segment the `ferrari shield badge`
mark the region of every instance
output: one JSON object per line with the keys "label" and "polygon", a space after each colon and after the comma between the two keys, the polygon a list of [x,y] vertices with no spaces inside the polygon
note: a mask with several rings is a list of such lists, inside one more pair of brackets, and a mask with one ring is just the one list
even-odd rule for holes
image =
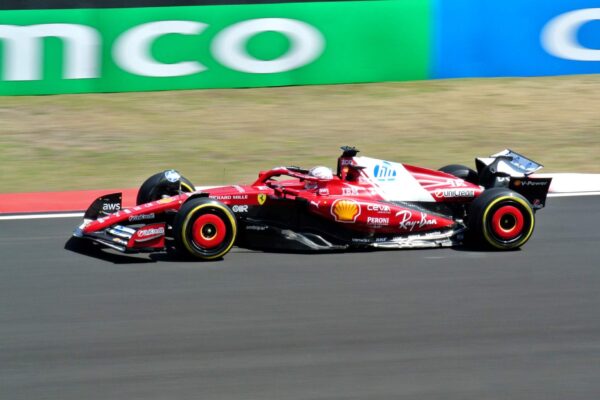
{"label": "ferrari shield badge", "polygon": [[261,194],[258,194],[257,198],[259,205],[263,205],[265,203],[267,196],[267,195],[263,193],[259,193]]}

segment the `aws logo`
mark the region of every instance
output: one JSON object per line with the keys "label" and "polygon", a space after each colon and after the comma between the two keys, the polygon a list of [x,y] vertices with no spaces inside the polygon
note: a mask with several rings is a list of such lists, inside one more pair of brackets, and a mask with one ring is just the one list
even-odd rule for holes
{"label": "aws logo", "polygon": [[361,212],[360,205],[356,201],[348,199],[338,199],[333,202],[331,206],[331,214],[337,222],[350,223],[354,223]]}

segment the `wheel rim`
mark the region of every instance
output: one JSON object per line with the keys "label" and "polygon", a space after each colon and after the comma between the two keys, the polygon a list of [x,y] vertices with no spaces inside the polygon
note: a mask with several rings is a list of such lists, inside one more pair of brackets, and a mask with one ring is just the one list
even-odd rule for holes
{"label": "wheel rim", "polygon": [[511,240],[517,238],[522,232],[525,223],[523,213],[517,207],[510,205],[506,205],[497,209],[494,213],[492,219],[492,229],[494,234],[501,239],[506,240]]}
{"label": "wheel rim", "polygon": [[210,249],[217,247],[222,244],[226,237],[227,233],[227,229],[223,220],[218,216],[214,214],[205,214],[196,219],[192,227],[192,238],[195,244],[201,248]]}

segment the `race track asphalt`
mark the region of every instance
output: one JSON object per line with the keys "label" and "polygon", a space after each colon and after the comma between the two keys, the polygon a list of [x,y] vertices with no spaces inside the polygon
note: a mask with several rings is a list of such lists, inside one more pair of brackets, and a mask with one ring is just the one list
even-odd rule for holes
{"label": "race track asphalt", "polygon": [[78,219],[0,221],[0,399],[75,399],[80,400],[103,399],[234,399],[346,399],[367,400],[390,399],[497,399],[592,400],[600,397],[600,197],[550,198],[548,208],[539,213],[535,235],[522,251],[493,253],[446,249],[314,255],[267,254],[236,249],[222,261],[210,263],[172,262],[165,258],[91,258],[63,248]]}

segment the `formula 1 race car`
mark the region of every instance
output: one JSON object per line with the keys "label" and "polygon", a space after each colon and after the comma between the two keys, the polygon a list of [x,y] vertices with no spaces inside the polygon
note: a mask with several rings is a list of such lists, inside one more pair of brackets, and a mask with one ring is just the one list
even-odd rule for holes
{"label": "formula 1 race car", "polygon": [[196,190],[193,184],[173,169],[152,176],[141,185],[137,198],[137,206],[125,209],[121,207],[121,193],[108,194],[95,200],[85,214],[83,224],[75,230],[73,235],[125,253],[174,251],[203,260],[219,259],[229,252],[233,245],[254,249],[286,251],[311,251],[371,248],[420,248],[450,246],[465,244],[504,250],[519,248],[529,240],[534,229],[535,211],[544,207],[551,179],[531,176],[542,166],[508,149],[487,158],[476,158],[476,171],[462,165],[449,165],[437,171],[389,161],[357,156],[358,149],[346,146],[338,159],[336,172],[322,166],[309,170],[297,167],[280,167],[260,172],[257,181],[248,185],[235,185]]}

